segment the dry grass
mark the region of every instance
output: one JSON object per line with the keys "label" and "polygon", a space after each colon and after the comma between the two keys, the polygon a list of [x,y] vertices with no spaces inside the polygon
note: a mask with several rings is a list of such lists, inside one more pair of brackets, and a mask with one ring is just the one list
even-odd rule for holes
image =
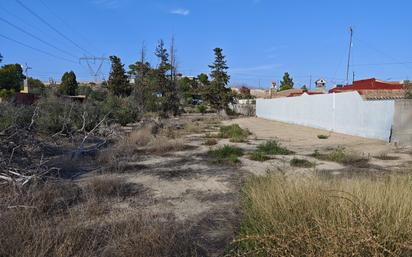
{"label": "dry grass", "polygon": [[[171,216],[160,216],[144,213],[138,210],[128,215],[122,214],[116,215],[109,204],[110,197],[118,195],[119,190],[118,181],[110,180],[109,184],[100,180],[95,180],[83,191],[77,186],[71,183],[48,183],[25,190],[17,195],[9,188],[1,187],[0,224],[0,256],[21,257],[65,257],[71,256],[86,257],[109,256],[135,257],[144,256],[195,256],[194,248],[183,225],[174,220]],[[106,200],[95,201],[95,193]],[[87,193],[90,189],[94,194]],[[111,215],[101,216],[108,213]],[[103,187],[108,185],[109,189]]]}
{"label": "dry grass", "polygon": [[150,128],[143,128],[139,130],[131,132],[127,138],[123,140],[123,144],[127,144],[139,146],[143,147],[144,146],[148,145],[153,138],[153,136]]}
{"label": "dry grass", "polygon": [[275,175],[264,177],[256,177],[247,181],[243,189],[243,203],[244,219],[239,237],[233,244],[229,256],[389,256],[412,256],[412,177],[394,176],[377,179],[360,179],[322,180],[318,178],[297,178],[293,179]]}
{"label": "dry grass", "polygon": [[180,151],[185,149],[185,145],[183,139],[170,139],[166,137],[161,136],[157,136],[150,144],[148,150],[153,153],[158,154],[162,154],[174,151]]}

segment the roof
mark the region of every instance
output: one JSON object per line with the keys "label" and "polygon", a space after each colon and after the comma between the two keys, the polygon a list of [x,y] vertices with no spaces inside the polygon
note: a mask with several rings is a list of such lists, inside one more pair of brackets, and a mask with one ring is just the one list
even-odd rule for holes
{"label": "roof", "polygon": [[353,91],[372,90],[404,90],[404,85],[399,82],[389,82],[378,80],[375,78],[371,78],[369,79],[354,81],[353,85],[349,85],[341,87],[336,87],[330,90],[329,89],[329,93],[336,93],[349,91]]}
{"label": "roof", "polygon": [[292,93],[287,96],[288,97],[293,97],[300,96],[304,94],[311,95],[315,95],[324,94],[324,92],[308,91],[303,91],[305,92],[297,93]]}

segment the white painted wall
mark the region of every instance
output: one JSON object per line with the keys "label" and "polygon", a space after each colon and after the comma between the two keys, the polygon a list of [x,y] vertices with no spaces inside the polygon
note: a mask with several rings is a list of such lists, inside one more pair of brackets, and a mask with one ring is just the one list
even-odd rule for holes
{"label": "white painted wall", "polygon": [[394,120],[395,104],[394,100],[376,101],[366,101],[356,92],[349,92],[347,93],[316,95],[303,95],[298,97],[294,97],[273,99],[257,99],[256,108],[256,115],[261,118],[280,121],[288,123],[296,124],[338,132],[352,135],[389,141],[392,125]]}

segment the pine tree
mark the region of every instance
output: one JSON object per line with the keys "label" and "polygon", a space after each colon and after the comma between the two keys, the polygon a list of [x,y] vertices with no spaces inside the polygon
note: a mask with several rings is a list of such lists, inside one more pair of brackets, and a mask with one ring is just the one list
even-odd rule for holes
{"label": "pine tree", "polygon": [[279,91],[288,90],[293,88],[294,87],[294,83],[292,78],[290,76],[288,72],[285,72],[285,73],[281,82],[280,83],[280,87]]}
{"label": "pine tree", "polygon": [[78,87],[78,84],[75,73],[72,71],[68,72],[65,72],[62,77],[61,82],[60,89],[59,87],[59,92],[64,95],[68,95],[72,96],[76,95],[76,91]]}
{"label": "pine tree", "polygon": [[212,79],[209,86],[206,87],[205,91],[205,100],[208,101],[211,106],[217,110],[222,110],[227,108],[229,103],[233,101],[232,97],[231,90],[226,87],[229,81],[230,77],[227,72],[228,68],[226,61],[221,48],[214,48],[215,59],[212,65],[208,65],[211,70],[210,76]]}
{"label": "pine tree", "polygon": [[307,91],[308,91],[306,84],[305,86],[304,84],[301,88],[302,90]]}
{"label": "pine tree", "polygon": [[[173,115],[177,115],[179,110],[179,101],[177,93],[177,88],[173,76],[174,66],[173,68],[169,60],[169,55],[164,45],[164,41],[160,40],[158,45],[156,49],[155,55],[159,58],[159,65],[157,71],[157,82],[159,86],[158,92],[160,95],[160,113],[162,117],[167,117],[170,111]],[[171,75],[169,77],[168,74],[170,70]]]}
{"label": "pine tree", "polygon": [[111,70],[108,81],[108,88],[111,93],[117,96],[129,96],[131,92],[131,87],[128,80],[128,75],[127,77],[126,72],[120,58],[116,56],[110,56],[111,64]]}

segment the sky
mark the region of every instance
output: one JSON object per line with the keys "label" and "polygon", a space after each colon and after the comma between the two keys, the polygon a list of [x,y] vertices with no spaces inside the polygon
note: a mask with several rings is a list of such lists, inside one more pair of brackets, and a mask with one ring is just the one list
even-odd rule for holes
{"label": "sky", "polygon": [[[146,48],[148,59],[154,67],[158,62],[153,53],[159,39],[163,39],[168,47],[173,36],[177,49],[178,71],[185,75],[195,76],[201,73],[209,73],[208,65],[213,62],[213,48],[218,47],[222,48],[228,64],[231,77],[230,84],[264,88],[270,87],[272,81],[279,82],[285,72],[289,72],[297,86],[310,85],[317,79],[327,79],[329,88],[336,84],[345,83],[349,44],[349,26],[353,27],[354,32],[350,68],[350,78],[361,79],[372,77],[384,80],[397,80],[412,79],[412,1],[407,0],[257,0],[45,0],[0,0],[0,52],[4,57],[3,63],[27,63],[30,68],[29,75],[46,81],[50,79],[59,80],[65,71],[75,70],[79,81],[94,80],[86,62],[78,58],[94,56],[98,57],[119,56],[126,67],[137,61],[142,45]],[[110,66],[106,61],[102,69],[104,77],[108,77]],[[95,71],[100,61],[88,61]]]}

